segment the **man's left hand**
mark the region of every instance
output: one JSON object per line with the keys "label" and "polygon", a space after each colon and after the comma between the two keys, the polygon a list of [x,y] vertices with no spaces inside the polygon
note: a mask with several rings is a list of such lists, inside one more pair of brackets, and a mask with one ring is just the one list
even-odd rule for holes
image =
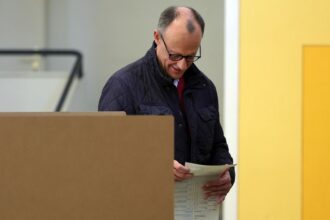
{"label": "man's left hand", "polygon": [[208,199],[209,197],[216,196],[216,200],[218,204],[222,203],[224,201],[225,197],[230,190],[232,186],[231,182],[231,178],[229,172],[229,170],[226,170],[226,171],[219,175],[218,179],[211,181],[210,181],[205,184],[204,184],[203,188],[205,196],[205,199]]}

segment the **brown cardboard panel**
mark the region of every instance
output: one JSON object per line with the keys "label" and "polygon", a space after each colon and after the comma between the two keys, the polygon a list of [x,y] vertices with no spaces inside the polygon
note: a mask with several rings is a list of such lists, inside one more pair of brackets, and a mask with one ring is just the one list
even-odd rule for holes
{"label": "brown cardboard panel", "polygon": [[118,220],[124,219],[165,220],[173,219],[173,182],[172,169],[174,136],[173,127],[173,119],[169,116],[114,116],[110,113],[0,113],[0,219],[11,220],[57,220],[111,219]]}

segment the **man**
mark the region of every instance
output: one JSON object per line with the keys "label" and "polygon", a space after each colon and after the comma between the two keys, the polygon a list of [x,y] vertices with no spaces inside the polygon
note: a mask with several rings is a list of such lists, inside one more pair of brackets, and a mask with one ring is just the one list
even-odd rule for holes
{"label": "man", "polygon": [[[110,78],[103,89],[99,104],[99,111],[124,111],[128,114],[135,115],[173,115],[175,119],[175,159],[173,163],[174,180],[183,181],[192,177],[188,168],[184,166],[184,162],[190,162],[209,165],[224,164],[232,164],[232,159],[229,153],[227,144],[219,121],[218,100],[214,84],[195,66],[194,62],[201,57],[201,41],[204,31],[204,22],[200,14],[190,7],[172,7],[168,8],[161,14],[157,28],[154,32],[154,43],[144,57],[132,63],[118,71]],[[234,169],[229,169],[215,180],[204,184],[205,197],[216,196],[218,203],[222,202],[229,191],[234,181],[235,175]]]}

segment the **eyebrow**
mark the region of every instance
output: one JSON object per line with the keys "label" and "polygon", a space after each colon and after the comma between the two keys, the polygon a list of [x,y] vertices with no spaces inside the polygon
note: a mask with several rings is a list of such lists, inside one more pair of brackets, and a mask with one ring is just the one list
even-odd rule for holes
{"label": "eyebrow", "polygon": [[186,54],[186,55],[179,53],[177,53],[172,50],[168,48],[169,49],[169,53],[174,55],[187,56],[196,56],[196,54],[197,54],[200,47],[198,47],[197,51],[192,54]]}

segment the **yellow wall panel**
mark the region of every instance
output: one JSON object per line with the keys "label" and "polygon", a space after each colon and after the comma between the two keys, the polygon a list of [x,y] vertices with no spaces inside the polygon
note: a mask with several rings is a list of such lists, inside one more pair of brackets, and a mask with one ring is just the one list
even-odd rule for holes
{"label": "yellow wall panel", "polygon": [[303,220],[326,220],[330,218],[330,172],[328,171],[330,166],[330,47],[320,46],[304,47],[304,72],[303,107]]}
{"label": "yellow wall panel", "polygon": [[325,0],[240,0],[240,58],[239,145],[239,154],[238,213],[240,220],[302,220],[302,121],[303,45],[310,44],[330,44],[330,0]]}

